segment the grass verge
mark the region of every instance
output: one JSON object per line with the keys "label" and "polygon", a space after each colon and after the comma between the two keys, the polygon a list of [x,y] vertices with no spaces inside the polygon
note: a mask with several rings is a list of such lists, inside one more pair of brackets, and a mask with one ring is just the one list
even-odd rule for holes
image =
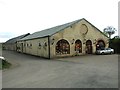
{"label": "grass verge", "polygon": [[10,62],[9,64],[9,62],[5,60],[1,60],[0,65],[0,70],[3,69],[5,69],[10,68],[11,64]]}

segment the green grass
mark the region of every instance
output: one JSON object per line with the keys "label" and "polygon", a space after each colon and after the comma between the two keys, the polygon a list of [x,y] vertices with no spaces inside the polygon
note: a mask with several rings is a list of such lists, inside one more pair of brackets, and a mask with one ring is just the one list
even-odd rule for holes
{"label": "green grass", "polygon": [[4,60],[3,59],[1,63],[0,61],[0,70],[3,69],[5,69],[10,68],[11,64],[12,63],[7,62],[9,61]]}
{"label": "green grass", "polygon": [[2,61],[0,61],[0,71],[2,68]]}

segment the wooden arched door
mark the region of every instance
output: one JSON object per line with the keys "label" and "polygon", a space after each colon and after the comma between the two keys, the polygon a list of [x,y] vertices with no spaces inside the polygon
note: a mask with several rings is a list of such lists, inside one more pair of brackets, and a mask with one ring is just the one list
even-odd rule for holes
{"label": "wooden arched door", "polygon": [[79,53],[82,53],[82,42],[80,40],[76,40],[75,43],[75,51]]}
{"label": "wooden arched door", "polygon": [[86,43],[86,53],[88,54],[92,54],[92,41],[91,40],[87,40]]}

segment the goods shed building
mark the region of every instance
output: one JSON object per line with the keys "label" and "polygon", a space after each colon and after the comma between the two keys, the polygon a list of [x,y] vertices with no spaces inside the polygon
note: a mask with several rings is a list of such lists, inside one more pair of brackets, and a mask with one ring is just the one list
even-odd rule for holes
{"label": "goods shed building", "polygon": [[29,35],[30,35],[30,33],[26,33],[28,34],[21,35],[17,37],[12,38],[7,41],[3,44],[4,49],[8,50],[12,50],[17,51],[17,41]]}
{"label": "goods shed building", "polygon": [[73,56],[87,54],[94,54],[97,49],[101,49],[109,46],[109,38],[97,28],[92,24],[85,19],[83,18],[84,19],[77,20],[72,22],[57,26],[44,30],[36,32],[27,36],[23,38],[18,41],[17,42],[17,47],[19,47],[19,48],[18,52],[30,54],[40,56],[40,57],[51,58],[62,57]]}

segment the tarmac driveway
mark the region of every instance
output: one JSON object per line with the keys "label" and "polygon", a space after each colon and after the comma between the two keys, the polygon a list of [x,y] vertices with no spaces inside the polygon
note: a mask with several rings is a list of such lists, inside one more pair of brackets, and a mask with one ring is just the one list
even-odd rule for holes
{"label": "tarmac driveway", "polygon": [[91,55],[72,57],[66,58],[62,58],[50,60],[44,59],[42,58],[29,55],[18,53],[10,51],[3,51],[3,56],[14,65],[10,69],[2,71],[4,72],[1,74],[3,75],[2,80],[2,84],[3,88],[117,88],[118,86],[118,55]]}

